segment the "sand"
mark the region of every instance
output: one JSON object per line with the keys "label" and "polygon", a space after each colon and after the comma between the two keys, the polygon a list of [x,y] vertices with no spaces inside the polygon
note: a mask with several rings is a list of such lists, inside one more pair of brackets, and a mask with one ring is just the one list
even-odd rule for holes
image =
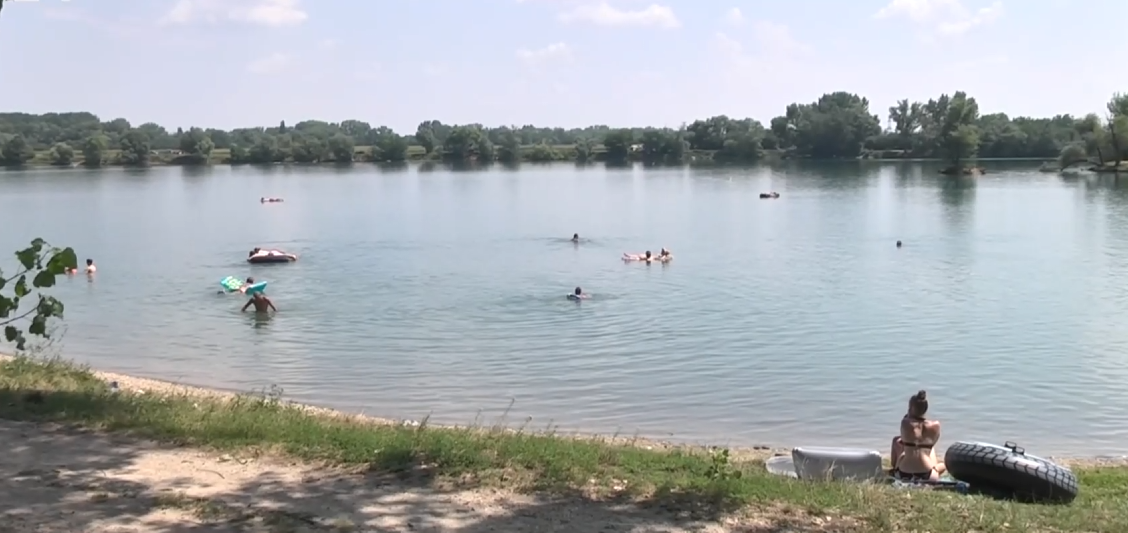
{"label": "sand", "polygon": [[[482,532],[695,532],[704,533],[777,531],[780,523],[771,513],[755,516],[749,513],[710,521],[694,520],[672,510],[574,497],[564,498],[519,494],[495,489],[447,490],[431,484],[301,463],[278,457],[220,455],[202,450],[170,446],[117,434],[107,434],[71,426],[0,420],[0,440],[7,453],[0,455],[0,533],[221,532],[318,532],[322,531],[435,532],[477,533]],[[182,394],[229,397],[231,393],[97,371],[99,378],[116,383],[124,391],[143,394]],[[824,531],[819,518],[811,517],[811,528],[790,531]],[[332,416],[353,416],[310,406],[310,410]],[[641,442],[645,447],[676,447],[658,442]],[[769,450],[746,450],[745,456],[766,455]],[[367,417],[373,424],[403,422]],[[786,521],[808,520],[789,511]]]}
{"label": "sand", "polygon": [[[0,456],[0,532],[75,533],[144,532],[317,532],[321,531],[440,532],[476,533],[483,532],[696,532],[703,533],[776,531],[777,521],[752,515],[711,522],[689,520],[671,511],[576,498],[560,499],[514,494],[496,490],[444,490],[415,483],[295,463],[276,458],[232,457],[62,426],[0,421],[0,439],[8,452]],[[815,520],[809,529],[791,529],[787,531],[824,531]]]}

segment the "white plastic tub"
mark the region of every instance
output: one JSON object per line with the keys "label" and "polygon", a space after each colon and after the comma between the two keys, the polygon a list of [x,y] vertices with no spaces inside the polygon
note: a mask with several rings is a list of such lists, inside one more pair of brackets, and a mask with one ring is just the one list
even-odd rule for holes
{"label": "white plastic tub", "polygon": [[792,450],[792,459],[797,477],[804,480],[863,481],[877,480],[886,477],[882,463],[882,456],[878,451],[854,448],[822,447],[797,447]]}

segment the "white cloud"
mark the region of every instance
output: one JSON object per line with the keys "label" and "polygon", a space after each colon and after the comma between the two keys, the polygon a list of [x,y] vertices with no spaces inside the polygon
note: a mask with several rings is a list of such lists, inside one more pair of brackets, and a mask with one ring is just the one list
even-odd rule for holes
{"label": "white cloud", "polygon": [[812,47],[796,39],[786,25],[767,21],[754,21],[752,25],[753,45],[750,50],[745,44],[723,32],[716,33],[711,44],[718,56],[730,70],[763,75],[763,69],[782,67],[792,64],[796,59],[810,55],[813,51]]}
{"label": "white cloud", "polygon": [[997,1],[987,7],[980,8],[972,15],[961,20],[940,24],[939,31],[944,34],[962,34],[977,26],[978,26],[992,23],[1003,15],[1003,7],[1001,1]]}
{"label": "white cloud", "polygon": [[519,49],[516,53],[517,58],[529,66],[538,66],[550,63],[568,63],[573,61],[574,57],[572,49],[565,43],[561,42],[557,42],[539,49],[532,50],[526,49]]}
{"label": "white cloud", "polygon": [[904,17],[916,23],[934,26],[938,33],[948,35],[962,34],[975,27],[992,23],[1003,15],[1003,3],[998,0],[988,6],[973,11],[969,9],[959,0],[891,0],[891,2],[875,13],[874,18],[885,19]]}
{"label": "white cloud", "polygon": [[638,10],[625,10],[616,8],[605,2],[594,5],[583,5],[560,14],[559,19],[564,23],[583,22],[602,26],[617,27],[651,27],[671,29],[680,27],[681,23],[670,7],[654,4]]}
{"label": "white cloud", "polygon": [[740,9],[736,7],[732,7],[729,11],[726,12],[724,19],[727,24],[734,26],[741,26],[745,21],[744,17]]}
{"label": "white cloud", "polygon": [[812,48],[796,39],[792,34],[789,27],[785,25],[768,21],[757,21],[753,23],[754,38],[763,49],[777,55],[801,55],[811,52]]}
{"label": "white cloud", "polygon": [[341,44],[339,40],[330,38],[322,40],[318,44],[318,48],[325,50],[332,50],[338,48]]}
{"label": "white cloud", "polygon": [[290,57],[284,54],[279,53],[275,53],[251,62],[247,67],[247,70],[252,73],[261,75],[276,74],[285,70],[291,65],[292,61]]}
{"label": "white cloud", "polygon": [[213,23],[223,20],[237,21],[273,27],[289,26],[301,24],[308,18],[308,14],[300,8],[300,0],[178,0],[171,10],[159,20],[159,24],[184,24],[200,21]]}

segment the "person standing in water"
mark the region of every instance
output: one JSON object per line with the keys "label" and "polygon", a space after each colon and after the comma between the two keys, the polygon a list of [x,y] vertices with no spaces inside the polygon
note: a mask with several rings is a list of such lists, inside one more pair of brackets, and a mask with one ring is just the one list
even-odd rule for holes
{"label": "person standing in water", "polygon": [[241,312],[244,312],[253,305],[256,313],[266,313],[270,311],[278,312],[270,299],[266,295],[261,292],[255,292],[250,300],[242,307]]}
{"label": "person standing in water", "polygon": [[576,287],[572,294],[567,295],[568,299],[572,300],[576,300],[576,301],[590,298],[590,295],[583,293],[582,287]]}
{"label": "person standing in water", "polygon": [[97,269],[92,259],[87,259],[86,262],[85,272],[88,274],[92,274],[96,273]]}
{"label": "person standing in water", "polygon": [[571,240],[574,243],[578,243],[580,240],[578,233],[574,233]]}

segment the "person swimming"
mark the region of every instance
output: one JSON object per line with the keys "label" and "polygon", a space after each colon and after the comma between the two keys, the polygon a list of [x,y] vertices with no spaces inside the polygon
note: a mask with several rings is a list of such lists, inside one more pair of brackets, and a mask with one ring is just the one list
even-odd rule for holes
{"label": "person swimming", "polygon": [[86,262],[85,272],[88,274],[92,274],[96,273],[97,269],[92,259],[87,259]]}
{"label": "person swimming", "polygon": [[661,261],[667,261],[672,260],[673,256],[671,251],[663,247],[660,252],[657,259]]}
{"label": "person swimming", "polygon": [[591,295],[583,293],[583,292],[581,287],[576,287],[573,293],[567,295],[567,298],[571,300],[578,301],[584,299],[589,299]]}
{"label": "person swimming", "polygon": [[648,262],[654,259],[651,251],[647,250],[643,254],[631,253],[623,253],[623,260],[628,261],[646,261]]}
{"label": "person swimming", "polygon": [[255,292],[251,299],[247,301],[240,311],[244,312],[253,305],[256,313],[266,313],[270,311],[278,312],[270,299],[266,295],[261,292]]}
{"label": "person swimming", "polygon": [[578,233],[574,233],[571,239],[572,242],[574,243],[578,243],[580,240]]}

